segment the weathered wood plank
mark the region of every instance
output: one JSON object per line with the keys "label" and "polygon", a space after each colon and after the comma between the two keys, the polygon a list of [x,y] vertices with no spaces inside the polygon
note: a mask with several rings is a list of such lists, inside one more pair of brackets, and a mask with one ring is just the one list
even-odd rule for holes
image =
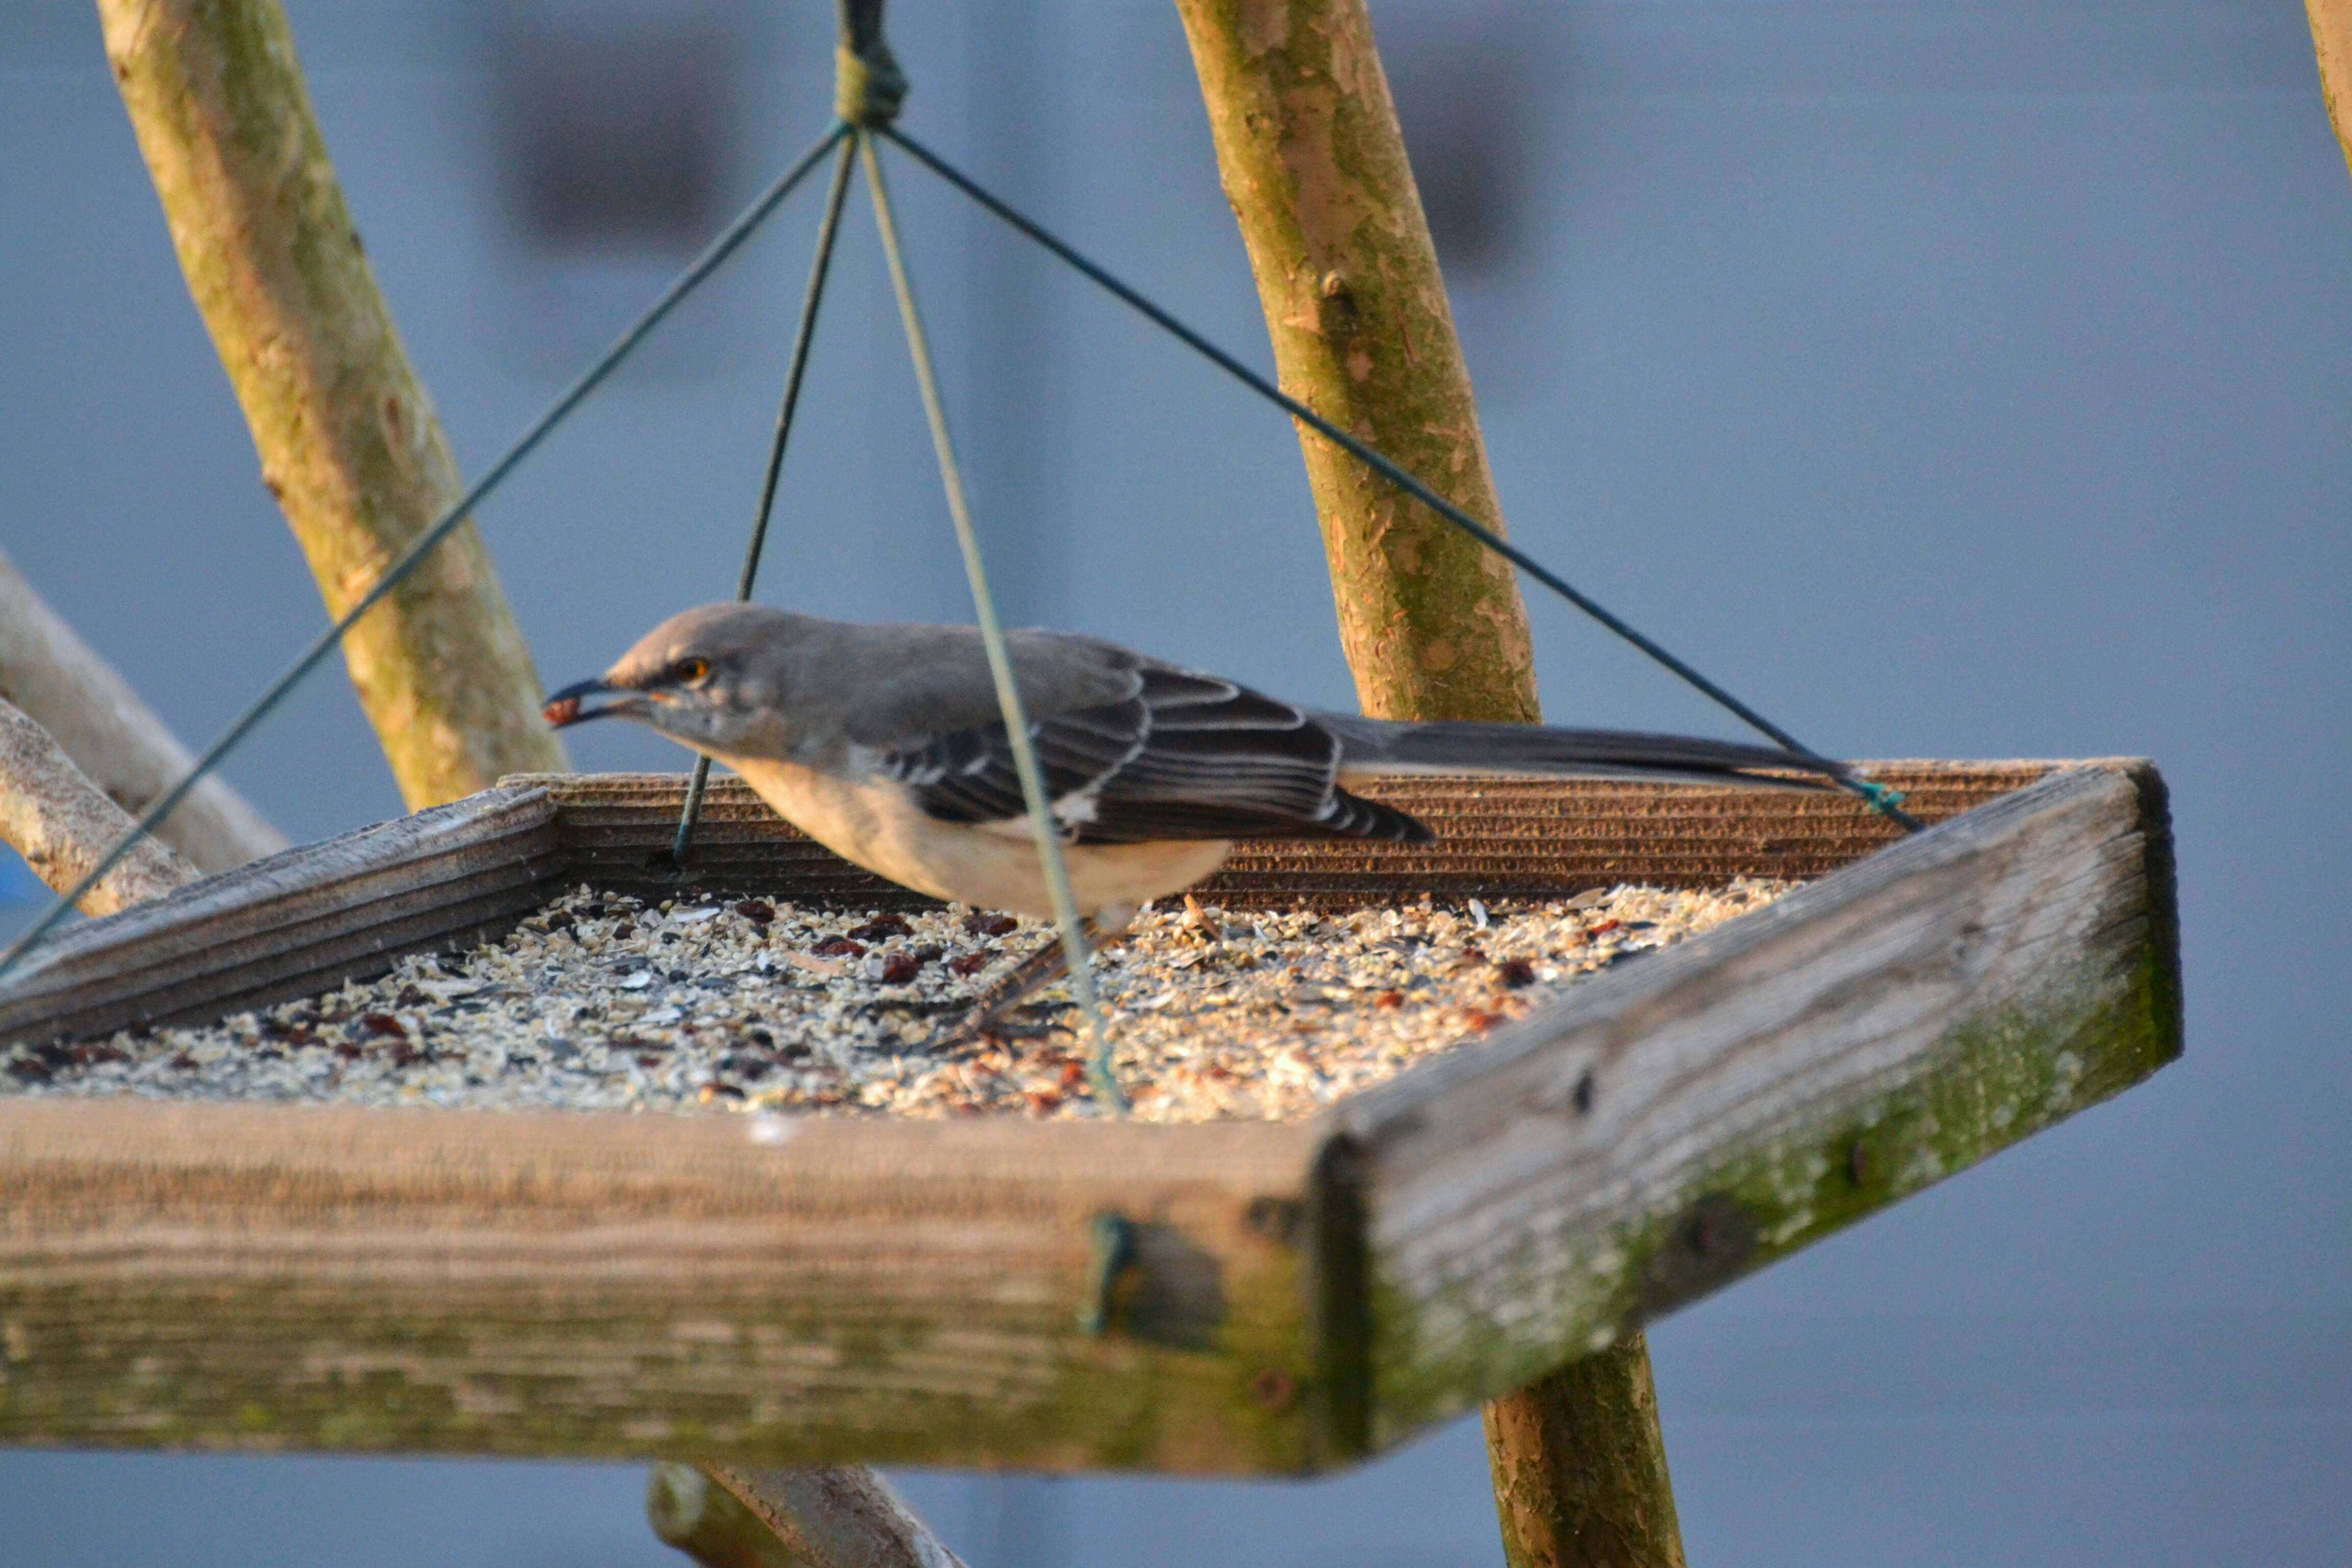
{"label": "weathered wood plank", "polygon": [[501,788],[257,861],[55,936],[26,958],[0,986],[0,1041],[102,1033],[131,1026],[203,1019],[383,973],[404,952],[470,944],[545,900],[560,868],[553,804],[538,790]]}
{"label": "weathered wood plank", "polygon": [[[1012,1121],[954,1124],[710,1117],[488,1114],[0,1100],[0,1443],[613,1456],[666,1452],[755,1467],[836,1460],[1177,1470],[1295,1470],[1331,1459],[1303,1396],[1316,1366],[1297,1231],[1318,1140],[1307,1128],[1248,1124],[1177,1129]],[[1084,1332],[1093,1221],[1111,1211],[1134,1224],[1134,1261],[1116,1279],[1106,1336]]]}
{"label": "weathered wood plank", "polygon": [[[571,1455],[677,1454],[748,1466],[858,1460],[1237,1471],[1291,1471],[1339,1462],[1546,1373],[1654,1314],[1875,1208],[2152,1070],[2178,1048],[2177,980],[2161,788],[2150,769],[2108,766],[2065,773],[1829,878],[1752,918],[1601,978],[1491,1044],[1430,1064],[1307,1126],[953,1123],[485,1114],[0,1099],[0,1441]],[[574,880],[579,837],[599,834],[613,857],[667,842],[680,782],[516,788],[270,861],[72,933],[0,998],[0,1023],[50,1027],[55,1007],[217,1006],[357,942],[383,960],[430,921]],[[1477,890],[1549,890],[1650,873],[1645,841],[1713,877],[1867,848],[1876,826],[1811,795],[1654,796],[1622,787],[1422,781],[1430,810],[1455,811]],[[2047,764],[1888,768],[1934,814],[2048,770]],[[1111,1213],[1132,1226],[1135,1262],[1114,1277],[1104,1338],[1080,1331],[1096,1221]],[[1315,854],[1267,847],[1269,899],[1318,887]],[[789,834],[748,800],[730,832],[771,856]],[[1422,890],[1391,869],[1385,897]]]}
{"label": "weathered wood plank", "polygon": [[[1367,790],[1428,820],[1439,836],[1430,846],[1268,840],[1241,845],[1224,870],[1199,889],[1202,899],[1244,907],[1287,905],[1360,906],[1427,892],[1436,897],[1558,896],[1633,878],[1675,887],[1716,887],[1736,876],[1817,878],[1899,839],[1901,832],[1843,793],[1692,788],[1541,778],[1391,779]],[[667,861],[687,774],[513,775],[501,784],[545,790],[558,805],[561,841],[575,878],[639,895],[667,896],[684,884],[866,907],[917,907],[929,901],[835,858],[772,815],[739,779],[714,778],[693,860],[682,877]],[[1910,810],[1926,821],[1941,821],[2046,776],[2049,762],[1866,763],[1870,774],[1908,793]]]}
{"label": "weathered wood plank", "polygon": [[1749,917],[1584,989],[1483,1047],[1444,1058],[1334,1108],[1332,1125],[1355,1145],[1366,1225],[1366,1359],[1375,1445],[1526,1384],[1681,1304],[2124,1089],[2178,1055],[2179,1030],[2168,847],[2160,784],[2146,765],[2073,769],[1817,883]]}

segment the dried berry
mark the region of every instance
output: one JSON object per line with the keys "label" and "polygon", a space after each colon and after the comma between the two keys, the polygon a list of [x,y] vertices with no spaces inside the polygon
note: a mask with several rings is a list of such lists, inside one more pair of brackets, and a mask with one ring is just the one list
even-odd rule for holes
{"label": "dried berry", "polygon": [[869,962],[869,970],[875,978],[887,984],[902,984],[913,981],[920,971],[921,963],[911,952],[897,952],[879,956],[878,960]]}
{"label": "dried berry", "polygon": [[846,934],[848,938],[869,942],[879,942],[894,937],[912,936],[912,928],[902,915],[893,912],[884,912],[850,930]]}
{"label": "dried berry", "polygon": [[960,955],[950,960],[948,965],[950,972],[959,976],[969,976],[987,968],[993,960],[990,953],[973,952]]}
{"label": "dried berry", "polygon": [[371,1036],[406,1038],[406,1029],[396,1016],[386,1013],[371,1012],[363,1016],[361,1021],[363,1031]]}
{"label": "dried berry", "polygon": [[861,943],[845,937],[833,937],[816,944],[810,950],[813,955],[823,957],[845,957],[860,956],[866,951]]}
{"label": "dried berry", "polygon": [[767,901],[755,899],[746,899],[733,905],[734,912],[756,926],[764,927],[774,921],[774,910]]}
{"label": "dried berry", "polygon": [[1018,930],[1019,921],[1014,917],[985,911],[976,911],[965,917],[964,929],[968,933],[999,939]]}
{"label": "dried berry", "polygon": [[1516,989],[1527,986],[1536,982],[1537,974],[1532,963],[1523,958],[1514,958],[1497,964],[1497,978],[1504,986]]}

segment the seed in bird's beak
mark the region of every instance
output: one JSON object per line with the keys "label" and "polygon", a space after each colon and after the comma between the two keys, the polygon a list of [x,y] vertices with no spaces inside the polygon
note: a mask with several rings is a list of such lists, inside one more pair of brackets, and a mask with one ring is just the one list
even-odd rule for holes
{"label": "seed in bird's beak", "polygon": [[560,728],[577,721],[580,712],[580,699],[575,696],[563,696],[550,700],[542,708],[542,717],[551,726]]}

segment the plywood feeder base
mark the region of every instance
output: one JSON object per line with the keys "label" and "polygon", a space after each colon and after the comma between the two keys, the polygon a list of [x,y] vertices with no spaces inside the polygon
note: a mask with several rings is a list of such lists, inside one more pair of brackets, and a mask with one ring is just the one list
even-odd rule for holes
{"label": "plywood feeder base", "polygon": [[[1622,881],[1712,887],[1738,875],[1820,878],[1769,908],[1574,990],[1498,1033],[1296,1123],[1132,1123],[467,1112],[0,1098],[0,1444],[695,1458],[751,1466],[853,1461],[1228,1473],[1306,1471],[1354,1460],[1540,1374],[2142,1079],[2179,1050],[2176,928],[2162,783],[2145,762],[1886,764],[1872,769],[1938,827],[1907,841],[1843,796],[1507,780],[1421,780],[1386,792],[1438,829],[1431,847],[1255,846],[1201,894],[1242,908],[1558,896]],[[579,882],[659,896],[683,779],[623,775],[517,779],[465,801],[275,858],[69,933],[0,987],[0,1040],[99,1034],[138,1023],[202,1020],[382,972],[403,953],[472,946]],[[714,790],[690,880],[712,888],[884,908],[908,899],[802,840],[736,784]],[[1129,1243],[1105,1268],[1106,1226]]]}

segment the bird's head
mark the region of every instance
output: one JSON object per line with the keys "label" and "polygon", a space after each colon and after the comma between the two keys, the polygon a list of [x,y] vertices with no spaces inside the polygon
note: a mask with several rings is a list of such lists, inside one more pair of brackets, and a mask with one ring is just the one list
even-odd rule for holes
{"label": "bird's head", "polygon": [[782,756],[787,747],[782,674],[784,650],[796,617],[779,610],[740,603],[704,605],[673,616],[645,636],[601,677],[565,687],[548,697],[541,714],[552,727],[562,728],[600,718],[620,717],[644,724],[696,751],[718,756]]}

